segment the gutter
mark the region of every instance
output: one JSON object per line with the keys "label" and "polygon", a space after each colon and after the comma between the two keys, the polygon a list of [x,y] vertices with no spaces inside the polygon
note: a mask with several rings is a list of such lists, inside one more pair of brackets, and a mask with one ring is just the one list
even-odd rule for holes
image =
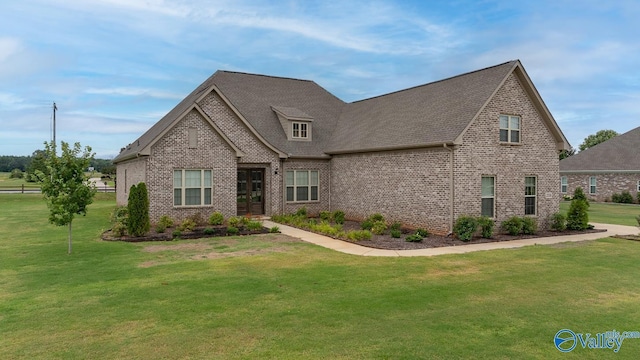
{"label": "gutter", "polygon": [[454,175],[454,148],[448,146],[447,143],[442,143],[444,149],[448,150],[450,154],[450,176],[449,181],[450,197],[449,232],[452,233],[454,224],[454,202],[455,198]]}
{"label": "gutter", "polygon": [[640,170],[560,170],[559,173],[562,174],[616,174],[640,174]]}

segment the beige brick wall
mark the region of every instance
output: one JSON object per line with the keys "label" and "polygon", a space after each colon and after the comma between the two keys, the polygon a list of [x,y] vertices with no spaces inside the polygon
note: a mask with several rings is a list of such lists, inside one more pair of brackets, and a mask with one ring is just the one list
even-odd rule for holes
{"label": "beige brick wall", "polygon": [[[463,136],[463,144],[455,151],[455,217],[466,214],[481,215],[481,176],[486,175],[496,177],[496,200],[495,204],[496,218],[498,224],[510,216],[524,216],[524,177],[537,175],[537,219],[540,226],[547,226],[548,217],[559,209],[559,162],[555,142],[529,97],[521,86],[516,76],[512,74]],[[505,145],[499,143],[499,117],[502,114],[521,116],[521,143],[517,145]]]}
{"label": "beige brick wall", "polygon": [[417,227],[426,227],[433,231],[446,233],[449,229],[450,208],[449,193],[450,156],[449,151],[443,148],[435,148],[406,151],[392,151],[363,154],[335,155],[331,162],[331,210],[343,210],[350,219],[362,219],[374,213],[382,213],[389,222],[396,221]]}
{"label": "beige brick wall", "polygon": [[[562,173],[559,175],[567,177],[568,185],[567,193],[560,195],[573,195],[574,190],[580,186],[589,200],[598,201],[611,201],[611,198],[614,193],[621,193],[626,190],[631,194],[635,201],[637,201],[638,185],[638,181],[640,181],[640,173],[602,173],[592,174],[582,173],[578,174],[572,173]],[[593,175],[596,179],[596,194],[590,194],[590,179]]]}
{"label": "beige brick wall", "polygon": [[118,205],[126,205],[128,201],[129,189],[134,185],[145,181],[147,157],[143,157],[126,161],[118,164],[116,176],[117,181],[116,188],[116,199]]}

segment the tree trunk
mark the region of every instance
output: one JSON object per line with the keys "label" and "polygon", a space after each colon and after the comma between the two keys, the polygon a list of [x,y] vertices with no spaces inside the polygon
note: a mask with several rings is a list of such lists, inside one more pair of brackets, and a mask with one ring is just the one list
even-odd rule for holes
{"label": "tree trunk", "polygon": [[72,252],[72,222],[69,222],[69,226],[68,243],[68,254],[71,254]]}

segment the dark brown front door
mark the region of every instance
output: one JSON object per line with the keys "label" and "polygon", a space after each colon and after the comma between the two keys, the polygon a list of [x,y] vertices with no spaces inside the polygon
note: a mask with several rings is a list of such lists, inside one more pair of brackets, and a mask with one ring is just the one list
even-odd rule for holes
{"label": "dark brown front door", "polygon": [[237,211],[238,215],[244,215],[248,214],[255,215],[260,215],[264,214],[264,195],[263,191],[264,187],[264,169],[238,169],[237,174]]}

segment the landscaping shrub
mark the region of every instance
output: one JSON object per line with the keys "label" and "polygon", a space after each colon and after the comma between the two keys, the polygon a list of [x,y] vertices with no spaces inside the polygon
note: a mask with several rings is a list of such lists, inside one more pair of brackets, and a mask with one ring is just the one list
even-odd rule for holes
{"label": "landscaping shrub", "polygon": [[397,222],[392,223],[390,227],[390,230],[394,230],[399,231],[401,230],[402,225],[401,223],[396,221]]}
{"label": "landscaping shrub", "polygon": [[197,224],[191,217],[184,219],[178,227],[178,230],[181,231],[192,231],[196,228]]}
{"label": "landscaping shrub", "polygon": [[478,226],[480,227],[481,233],[482,238],[491,238],[493,235],[495,224],[495,223],[491,218],[484,216],[477,218]]}
{"label": "landscaping shrub", "polygon": [[148,232],[150,228],[149,207],[149,202],[146,184],[142,182],[131,187],[128,199],[128,212],[129,216],[126,224],[128,233],[133,236],[141,236]]}
{"label": "landscaping shrub", "polygon": [[347,240],[348,239],[354,241],[369,240],[372,238],[372,234],[370,231],[366,230],[352,230],[346,233]]}
{"label": "landscaping shrub", "polygon": [[556,231],[562,231],[566,230],[567,226],[567,221],[566,216],[558,212],[556,212],[551,216],[551,220],[550,224],[551,228],[552,229]]}
{"label": "landscaping shrub", "polygon": [[327,222],[323,221],[322,222],[318,224],[314,224],[310,226],[310,230],[314,232],[320,233],[325,235],[335,237],[341,230],[342,232],[342,225],[338,224],[334,226],[333,226]]}
{"label": "landscaping shrub", "polygon": [[345,214],[344,212],[340,210],[336,210],[333,214],[333,218],[335,223],[338,224],[344,224],[345,220]]}
{"label": "landscaping shrub", "polygon": [[405,238],[405,241],[410,242],[421,242],[423,239],[424,238],[420,235],[416,233],[417,234],[414,234],[410,235]]}
{"label": "landscaping shrub", "polygon": [[269,229],[269,233],[280,233],[280,230],[278,226],[274,226]]}
{"label": "landscaping shrub", "polygon": [[128,218],[128,207],[126,206],[119,206],[115,208],[111,214],[111,222],[114,223],[120,222],[122,224],[126,227],[126,223]]}
{"label": "landscaping shrub", "polygon": [[307,210],[305,206],[299,208],[295,214],[298,216],[308,217],[307,216]]}
{"label": "landscaping shrub", "polygon": [[374,221],[372,226],[371,229],[372,233],[375,234],[380,235],[384,234],[387,229],[387,226],[384,221]]}
{"label": "landscaping shrub", "polygon": [[246,215],[242,217],[240,217],[240,226],[243,227],[247,227],[248,225],[252,220],[250,216],[251,215]]}
{"label": "landscaping shrub", "polygon": [[253,231],[257,231],[262,230],[263,226],[261,222],[259,221],[249,221],[246,226],[248,230]]}
{"label": "landscaping shrub", "polygon": [[215,234],[215,230],[212,228],[208,227],[204,229],[203,232],[206,235],[213,235]]}
{"label": "landscaping shrub", "polygon": [[423,238],[425,238],[429,236],[429,234],[428,230],[422,228],[418,228],[415,233]]}
{"label": "landscaping shrub", "polygon": [[456,221],[454,225],[453,232],[459,239],[466,242],[471,240],[473,235],[478,227],[477,221],[474,217],[468,216],[460,216]]}
{"label": "landscaping shrub", "polygon": [[522,220],[522,233],[528,235],[532,235],[536,233],[537,229],[537,223],[536,219],[529,217],[523,217]]}
{"label": "landscaping shrub", "polygon": [[628,192],[630,191],[623,191],[621,195],[620,196],[620,203],[632,204],[633,202],[633,196]]}
{"label": "landscaping shrub", "polygon": [[236,228],[239,226],[240,222],[241,221],[239,217],[234,217],[236,216],[232,217],[231,217],[227,220],[229,227],[233,227]]}
{"label": "landscaping shrub", "polygon": [[208,220],[209,225],[222,225],[224,222],[224,217],[222,213],[218,211],[217,211],[210,215],[210,216]]}
{"label": "landscaping shrub", "polygon": [[373,227],[374,222],[370,219],[365,219],[361,224],[361,229],[364,230],[371,230]]}
{"label": "landscaping shrub", "polygon": [[611,202],[616,203],[621,203],[621,194],[615,193],[613,193],[611,197]]}
{"label": "landscaping shrub", "polygon": [[227,229],[227,235],[235,235],[239,234],[239,229],[236,227],[232,226],[228,226]]}
{"label": "landscaping shrub", "polygon": [[180,230],[174,230],[172,234],[173,239],[179,239],[181,237],[182,233]]}
{"label": "landscaping shrub", "polygon": [[390,233],[393,238],[400,238],[402,234],[401,230],[397,229],[392,229],[391,228]]}
{"label": "landscaping shrub", "polygon": [[121,237],[125,235],[126,233],[127,228],[125,224],[124,223],[120,221],[116,221],[112,226],[112,228],[111,230],[113,235],[116,236]]}
{"label": "landscaping shrub", "polygon": [[327,222],[331,222],[332,220],[332,213],[328,211],[321,211],[319,214],[320,219]]}
{"label": "landscaping shrub", "polygon": [[155,229],[157,233],[164,233],[166,230],[166,226],[165,226],[162,224],[156,224],[156,225]]}
{"label": "landscaping shrub", "polygon": [[572,230],[584,230],[588,228],[588,212],[589,204],[581,188],[576,188],[570,207],[567,214],[567,229]]}
{"label": "landscaping shrub", "polygon": [[164,215],[160,217],[157,224],[158,226],[162,226],[166,229],[167,228],[173,227],[174,223],[172,219],[168,216],[166,215]]}
{"label": "landscaping shrub", "polygon": [[523,228],[523,218],[517,217],[518,216],[514,216],[502,222],[502,229],[510,235],[514,236],[518,235],[522,232]]}
{"label": "landscaping shrub", "polygon": [[187,218],[191,220],[196,224],[196,226],[207,224],[206,223],[203,217],[200,213],[194,213]]}
{"label": "landscaping shrub", "polygon": [[640,192],[638,192],[637,195],[637,201],[640,205]]}
{"label": "landscaping shrub", "polygon": [[374,213],[368,218],[371,220],[375,222],[377,221],[381,221],[384,222],[385,220],[383,216],[379,213]]}

